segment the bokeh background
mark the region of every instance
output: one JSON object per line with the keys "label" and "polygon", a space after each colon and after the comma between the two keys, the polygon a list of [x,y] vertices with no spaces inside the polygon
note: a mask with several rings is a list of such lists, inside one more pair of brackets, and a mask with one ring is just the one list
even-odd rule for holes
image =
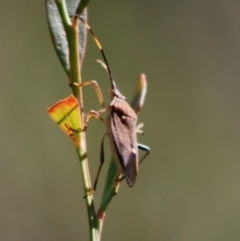
{"label": "bokeh background", "polygon": [[[141,166],[135,188],[129,189],[124,181],[119,193],[109,206],[103,232],[103,240],[199,241],[240,241],[240,79],[240,2],[236,0],[230,1],[158,0],[146,1],[136,0],[128,1],[92,0],[89,6],[89,22],[101,40],[110,63],[112,71],[119,88],[126,96],[129,101],[138,83],[138,75],[143,72],[148,76],[148,93],[144,107],[139,117],[139,122],[144,122],[145,136],[139,137],[139,141],[150,146],[152,150],[151,154]],[[60,65],[51,42],[47,25],[44,1],[19,0],[19,1],[0,1],[1,36],[0,41],[0,92],[1,134],[0,157],[0,239],[6,241],[41,241],[88,240],[88,229],[87,216],[77,156],[70,140],[52,121],[47,114],[47,108],[70,95],[67,77]],[[83,80],[97,79],[108,101],[109,82],[105,72],[93,61],[101,56],[89,35],[89,42],[83,72]],[[90,165],[93,180],[99,163],[100,140],[104,130],[103,125],[97,121],[91,121],[87,135]],[[85,87],[84,94],[86,110],[101,108],[92,87]],[[95,196],[97,208],[99,203],[108,165],[107,160]],[[109,149],[106,144],[107,154],[110,158]]]}

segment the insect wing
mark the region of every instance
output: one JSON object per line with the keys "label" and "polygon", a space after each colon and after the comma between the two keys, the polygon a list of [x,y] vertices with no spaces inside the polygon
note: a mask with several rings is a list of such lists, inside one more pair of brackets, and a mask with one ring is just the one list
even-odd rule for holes
{"label": "insect wing", "polygon": [[136,133],[136,115],[126,101],[117,99],[111,107],[111,125],[112,133],[114,137],[114,143],[118,157],[124,170],[127,183],[131,188],[134,185],[136,178],[138,170],[138,159]]}

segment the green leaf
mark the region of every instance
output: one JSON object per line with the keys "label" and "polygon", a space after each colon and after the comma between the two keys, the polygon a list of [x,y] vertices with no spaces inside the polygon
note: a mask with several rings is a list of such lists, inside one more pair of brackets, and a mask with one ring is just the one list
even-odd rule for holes
{"label": "green leaf", "polygon": [[[65,1],[53,0],[46,0],[46,8],[48,24],[53,44],[58,57],[69,78],[70,76],[69,50],[69,46],[67,37],[66,28],[71,26],[71,22],[70,18],[75,15],[76,12],[80,5],[82,5],[82,1],[86,4],[86,0],[82,0],[81,3],[80,4],[80,0],[67,0],[65,6]],[[85,26],[81,21],[79,24],[79,53],[81,66],[82,65],[84,57],[86,46],[87,31]],[[87,19],[87,10],[85,9],[81,16],[86,22]],[[66,7],[67,17],[64,13]],[[60,16],[59,11],[63,12]],[[62,15],[65,18],[61,18]],[[83,8],[80,9],[83,11]]]}
{"label": "green leaf", "polygon": [[79,145],[79,131],[81,126],[80,119],[80,110],[78,102],[76,98],[72,95],[71,96],[65,99],[58,102],[54,105],[52,107],[48,108],[48,112],[50,116],[57,125],[69,136],[70,136],[73,141],[75,145]]}

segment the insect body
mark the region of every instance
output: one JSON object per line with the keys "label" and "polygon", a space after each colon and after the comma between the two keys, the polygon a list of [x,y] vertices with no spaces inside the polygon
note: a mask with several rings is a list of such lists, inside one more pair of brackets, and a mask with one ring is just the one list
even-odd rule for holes
{"label": "insect body", "polygon": [[137,116],[135,112],[125,100],[125,98],[116,88],[113,93],[113,99],[109,107],[109,114],[107,118],[107,129],[108,135],[110,139],[110,144],[113,155],[120,169],[124,174],[126,178],[127,184],[132,187],[135,181],[138,170],[138,159],[137,136],[136,126],[137,120]]}
{"label": "insect body", "polygon": [[[94,185],[94,191],[96,188],[97,182],[100,172],[102,166],[104,162],[104,149],[103,151],[104,140],[107,134],[109,137],[111,150],[114,158],[119,168],[119,176],[117,182],[119,181],[121,177],[125,177],[128,185],[131,187],[134,185],[138,171],[138,165],[149,153],[151,149],[145,146],[137,144],[137,132],[141,132],[137,126],[137,115],[131,107],[126,101],[124,96],[120,92],[117,88],[112,76],[106,57],[104,53],[101,45],[98,39],[88,24],[84,20],[77,16],[86,26],[93,36],[96,43],[102,54],[105,64],[101,62],[104,67],[107,71],[109,75],[111,86],[110,94],[112,98],[110,105],[106,109],[105,107],[102,94],[100,89],[96,81],[91,81],[80,84],[81,88],[86,85],[93,84],[101,104],[104,109],[100,111],[91,111],[87,114],[84,128],[80,131],[86,131],[89,120],[94,117],[102,121],[106,126],[107,131],[104,135],[102,139],[101,146],[101,156],[100,160],[101,162]],[[138,153],[138,148],[146,151],[145,155],[144,155],[139,162]],[[99,114],[105,111],[109,112],[105,121]]]}

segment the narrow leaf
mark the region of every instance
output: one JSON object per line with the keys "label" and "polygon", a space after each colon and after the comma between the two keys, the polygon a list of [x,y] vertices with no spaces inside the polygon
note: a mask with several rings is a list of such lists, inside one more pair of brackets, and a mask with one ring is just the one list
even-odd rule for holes
{"label": "narrow leaf", "polygon": [[[71,24],[71,21],[69,21],[75,14],[79,4],[81,0],[67,0],[66,5],[68,16],[65,16],[65,19],[61,19],[58,8],[56,4],[55,0],[46,0],[46,8],[48,24],[49,29],[51,37],[55,50],[62,65],[69,78],[70,74],[69,52],[67,36],[65,29],[67,24]],[[81,21],[79,24],[79,54],[82,66],[86,47],[86,43],[87,33],[85,26]],[[87,19],[87,10],[85,9],[81,16],[86,22]],[[60,1],[62,2],[57,3],[64,8],[65,1]]]}

